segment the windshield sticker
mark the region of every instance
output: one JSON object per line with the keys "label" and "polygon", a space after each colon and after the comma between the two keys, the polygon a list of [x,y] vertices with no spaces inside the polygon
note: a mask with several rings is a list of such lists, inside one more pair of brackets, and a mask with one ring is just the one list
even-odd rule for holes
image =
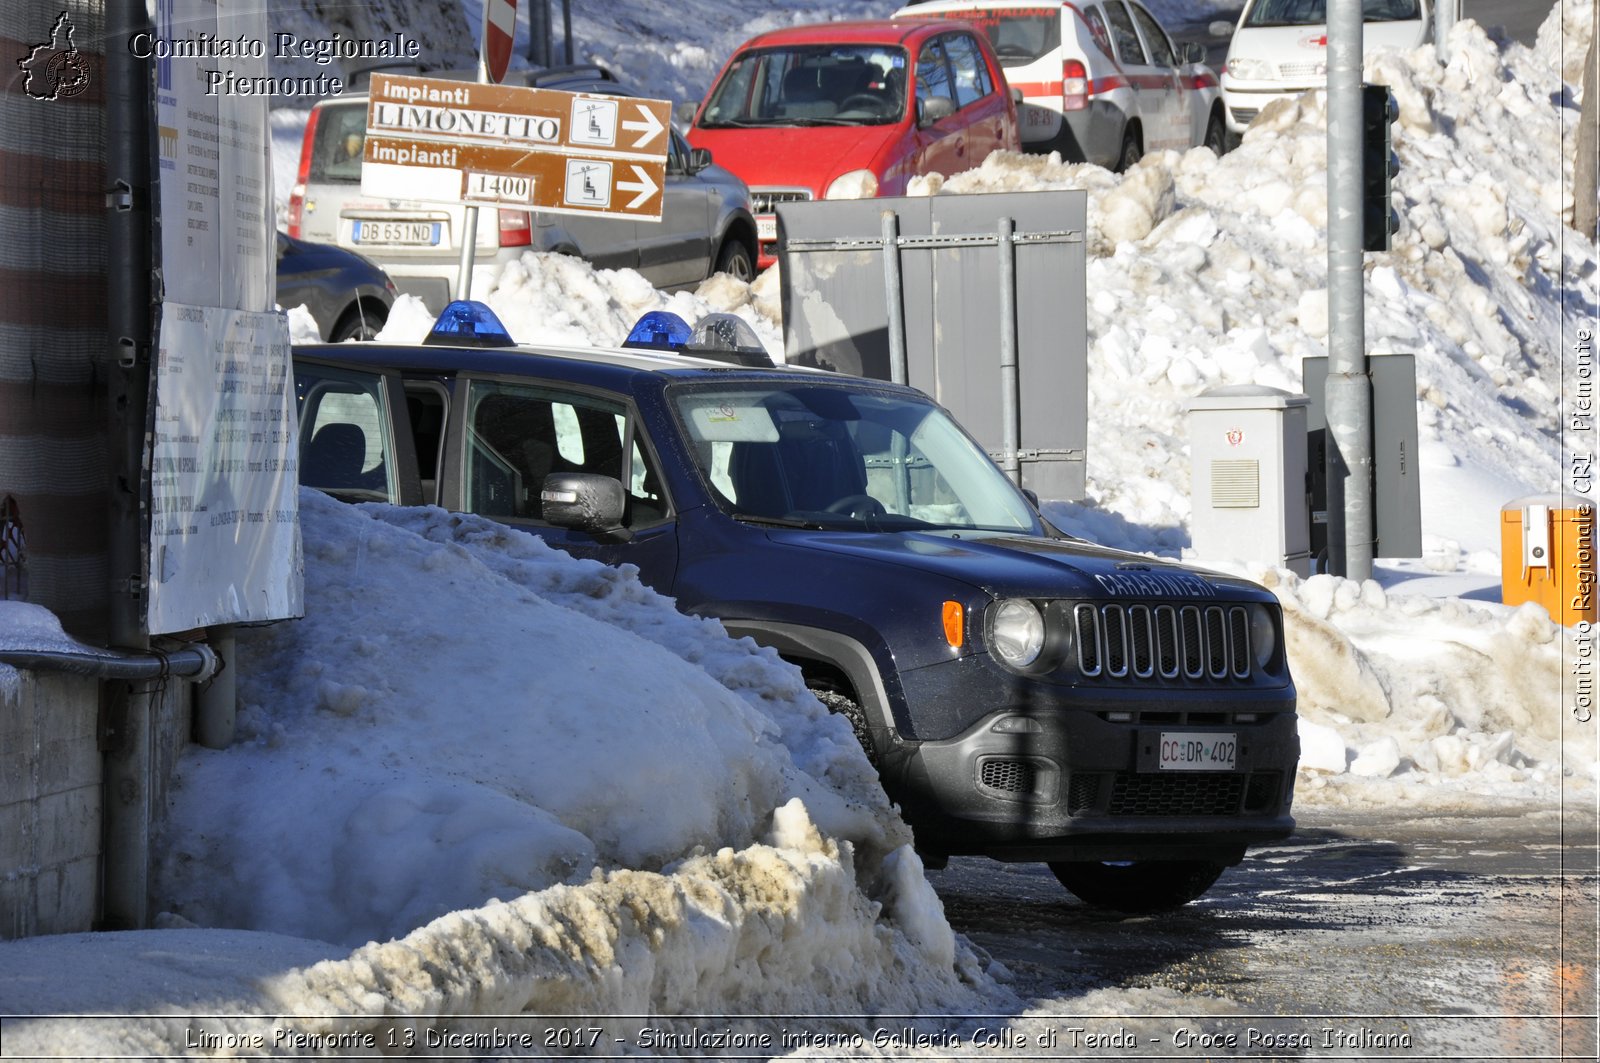
{"label": "windshield sticker", "polygon": [[776,442],[780,436],[770,413],[765,407],[750,405],[739,405],[724,399],[712,399],[687,408],[692,433],[699,442]]}
{"label": "windshield sticker", "polygon": [[1141,573],[1137,574],[1101,574],[1095,576],[1096,582],[1110,594],[1120,596],[1176,597],[1208,598],[1217,596],[1217,590],[1207,581],[1197,576],[1185,574],[1160,574]]}

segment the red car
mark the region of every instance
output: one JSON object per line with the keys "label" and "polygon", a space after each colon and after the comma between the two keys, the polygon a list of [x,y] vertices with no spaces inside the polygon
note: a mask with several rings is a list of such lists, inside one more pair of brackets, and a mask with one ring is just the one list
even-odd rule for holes
{"label": "red car", "polygon": [[862,198],[903,194],[909,178],[922,173],[954,174],[978,165],[995,149],[1020,150],[1016,105],[1000,65],[985,35],[966,23],[906,19],[831,23],[790,28],[759,35],[742,45],[723,68],[686,135],[692,145],[709,149],[716,161],[749,184],[758,226],[762,269],[774,262],[775,204],[817,198]]}

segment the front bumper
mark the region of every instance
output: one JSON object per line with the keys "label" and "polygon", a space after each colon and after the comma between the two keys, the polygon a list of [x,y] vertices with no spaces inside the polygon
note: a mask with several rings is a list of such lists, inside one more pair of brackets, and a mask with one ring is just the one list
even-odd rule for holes
{"label": "front bumper", "polygon": [[1306,84],[1286,84],[1281,82],[1247,83],[1249,87],[1243,87],[1225,76],[1222,80],[1222,97],[1227,130],[1240,135],[1268,105],[1279,100],[1294,100],[1306,92],[1325,87],[1323,81]]}
{"label": "front bumper", "polygon": [[[952,738],[899,743],[884,759],[884,784],[916,831],[919,847],[933,853],[982,855],[1017,861],[1073,859],[1117,860],[1206,858],[1235,863],[1247,846],[1288,837],[1294,825],[1290,812],[1299,749],[1292,687],[1271,697],[1251,696],[1239,700],[1159,696],[1072,705],[1029,705],[993,711]],[[1236,735],[1237,753],[1232,771],[1161,770],[1154,752],[1164,732]]]}

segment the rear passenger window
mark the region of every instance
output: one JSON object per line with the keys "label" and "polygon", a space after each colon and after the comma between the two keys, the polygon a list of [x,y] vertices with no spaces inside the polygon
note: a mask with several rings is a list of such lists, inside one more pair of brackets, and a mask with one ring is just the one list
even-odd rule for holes
{"label": "rear passenger window", "polygon": [[986,63],[976,41],[965,34],[943,38],[953,73],[957,107],[965,107],[989,95],[992,90]]}
{"label": "rear passenger window", "polygon": [[1118,59],[1124,64],[1133,65],[1149,65],[1145,53],[1130,16],[1120,0],[1111,0],[1105,6],[1105,12],[1110,22],[1111,34],[1116,50]]}
{"label": "rear passenger window", "polygon": [[486,516],[543,522],[541,492],[545,478],[552,473],[575,472],[601,474],[621,481],[630,499],[624,524],[632,528],[663,520],[668,509],[655,467],[635,440],[626,449],[628,422],[623,406],[588,396],[533,386],[474,380],[469,386],[464,487],[466,510]]}
{"label": "rear passenger window", "polygon": [[382,378],[378,375],[306,364],[296,366],[296,389],[300,430],[300,483],[349,501],[376,501],[399,502],[392,433]]}
{"label": "rear passenger window", "polygon": [[1173,67],[1178,65],[1166,35],[1154,18],[1142,7],[1136,3],[1130,5],[1133,14],[1139,25],[1149,49],[1154,65]]}
{"label": "rear passenger window", "polygon": [[1084,10],[1085,22],[1096,45],[1107,58],[1114,58],[1109,35],[1105,21],[1099,9],[1095,7],[1089,7]]}

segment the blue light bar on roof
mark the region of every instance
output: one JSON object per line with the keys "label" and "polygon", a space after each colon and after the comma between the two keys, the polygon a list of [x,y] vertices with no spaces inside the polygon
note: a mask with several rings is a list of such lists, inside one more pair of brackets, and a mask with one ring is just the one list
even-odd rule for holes
{"label": "blue light bar on roof", "polygon": [[479,301],[458,300],[450,303],[444,310],[423,342],[426,345],[440,345],[486,347],[515,347],[515,342],[499,319],[487,305]]}
{"label": "blue light bar on roof", "polygon": [[658,310],[647,313],[640,318],[622,345],[626,348],[676,352],[689,342],[692,330],[681,317],[669,311]]}

